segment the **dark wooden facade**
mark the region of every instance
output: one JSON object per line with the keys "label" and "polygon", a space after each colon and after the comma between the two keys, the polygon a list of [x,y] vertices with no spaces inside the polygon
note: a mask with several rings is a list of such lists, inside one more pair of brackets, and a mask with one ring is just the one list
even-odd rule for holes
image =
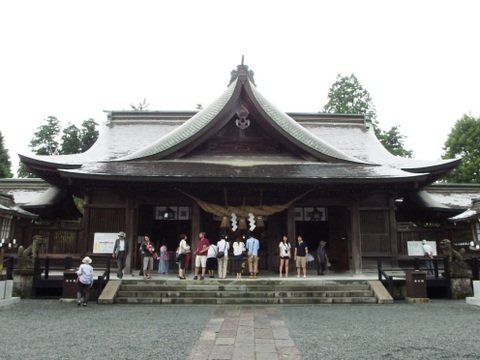
{"label": "dark wooden facade", "polygon": [[[349,270],[356,275],[362,272],[365,259],[377,256],[399,257],[399,247],[397,233],[396,200],[427,186],[453,169],[459,160],[437,161],[433,162],[398,158],[389,154],[377,140],[368,117],[357,115],[302,113],[283,113],[265,99],[256,88],[252,72],[242,64],[233,73],[228,88],[216,101],[200,112],[111,111],[96,144],[84,154],[61,156],[20,156],[28,169],[55,186],[68,190],[85,200],[81,252],[92,252],[94,233],[125,231],[134,249],[139,237],[149,233],[157,243],[165,241],[172,250],[176,247],[179,233],[187,233],[194,247],[198,231],[206,231],[210,240],[217,241],[221,233],[220,222],[223,216],[230,217],[232,209],[238,217],[247,217],[249,213],[265,217],[265,227],[256,227],[252,232],[260,239],[268,270],[277,268],[277,248],[283,234],[287,234],[293,243],[297,234],[302,235],[311,249],[316,249],[319,240],[326,240],[331,260],[338,270]],[[158,208],[170,207],[176,210],[176,220],[158,220]],[[323,219],[313,222],[310,213],[321,208]],[[230,230],[230,235],[237,236],[242,232]],[[135,266],[135,256],[129,262]]]}

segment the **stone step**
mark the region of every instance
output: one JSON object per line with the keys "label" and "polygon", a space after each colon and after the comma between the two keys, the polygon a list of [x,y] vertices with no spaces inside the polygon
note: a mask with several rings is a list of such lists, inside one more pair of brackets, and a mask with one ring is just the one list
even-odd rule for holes
{"label": "stone step", "polygon": [[116,297],[144,297],[158,298],[167,297],[173,298],[184,297],[188,298],[191,297],[201,298],[216,297],[222,298],[243,297],[250,298],[261,297],[270,298],[274,297],[278,298],[293,297],[370,297],[374,295],[372,290],[340,290],[336,291],[332,290],[326,291],[250,291],[243,292],[235,291],[204,291],[200,292],[194,291],[127,291],[121,290]]}
{"label": "stone step", "polygon": [[370,290],[370,286],[367,284],[343,285],[318,285],[312,284],[304,285],[288,284],[284,285],[276,284],[266,284],[262,285],[252,284],[205,284],[200,282],[192,283],[181,282],[173,283],[171,282],[165,285],[153,283],[133,283],[129,282],[128,284],[122,284],[120,288],[121,290],[130,291],[180,291],[184,290],[201,292],[202,291],[266,291],[321,291],[350,290]]}
{"label": "stone step", "polygon": [[217,280],[209,279],[204,281],[182,280],[139,280],[122,282],[113,302],[120,304],[207,304],[215,305],[224,304],[296,304],[300,305],[317,304],[369,304],[378,303],[377,298],[369,283],[364,281],[338,283],[327,281],[312,281],[304,282],[298,281],[266,280],[259,281],[245,280]]}
{"label": "stone step", "polygon": [[376,297],[296,297],[276,298],[278,297],[254,298],[237,297],[235,298],[220,298],[216,297],[204,298],[168,298],[118,297],[114,302],[118,304],[167,304],[172,305],[191,304],[218,305],[236,305],[240,304],[247,305],[251,304],[264,305],[282,304],[295,305],[328,304],[377,304]]}

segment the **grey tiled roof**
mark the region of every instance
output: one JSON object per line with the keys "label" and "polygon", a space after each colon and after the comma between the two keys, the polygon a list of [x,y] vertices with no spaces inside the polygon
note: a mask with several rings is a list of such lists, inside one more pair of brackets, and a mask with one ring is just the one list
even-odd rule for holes
{"label": "grey tiled roof", "polygon": [[[108,120],[102,127],[99,138],[92,148],[83,154],[51,156],[21,155],[22,161],[53,169],[60,168],[64,176],[106,176],[110,170],[113,176],[124,176],[128,178],[135,176],[161,179],[169,176],[184,177],[240,178],[247,174],[253,177],[264,175],[271,179],[291,178],[322,179],[327,178],[368,179],[377,177],[381,179],[420,179],[432,171],[436,177],[454,168],[458,160],[446,160],[424,161],[393,156],[385,149],[374,135],[373,128],[361,115],[320,114],[286,114],[273,105],[260,93],[249,79],[236,79],[227,88],[217,100],[200,112],[137,111],[113,111],[108,114]],[[192,153],[174,161],[164,160],[167,155],[196,139],[206,134],[219,120],[222,110],[238,99],[241,94],[253,97],[252,102],[260,107],[259,112],[266,114],[268,124],[287,140],[320,160],[307,162],[284,155],[284,160],[272,157],[253,158],[247,154],[240,154],[235,158],[222,160],[213,155],[202,159],[202,166],[193,166],[198,159]],[[188,165],[192,169],[184,169]]]}

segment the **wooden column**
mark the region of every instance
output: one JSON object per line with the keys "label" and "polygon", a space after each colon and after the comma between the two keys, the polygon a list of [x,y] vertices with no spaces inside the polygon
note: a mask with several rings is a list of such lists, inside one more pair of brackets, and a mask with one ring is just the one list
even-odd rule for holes
{"label": "wooden column", "polygon": [[394,261],[396,262],[395,266],[398,266],[398,247],[397,232],[396,223],[394,198],[390,196],[389,201],[389,219],[390,237],[391,253],[391,257],[396,260]]}
{"label": "wooden column", "polygon": [[[296,244],[296,240],[295,235],[296,235],[295,222],[295,206],[293,205],[288,208],[286,212],[287,214],[287,235],[289,239],[290,243],[292,247],[292,260],[293,258],[294,248]],[[281,242],[281,237],[280,240]]]}
{"label": "wooden column", "polygon": [[132,273],[132,258],[136,255],[137,247],[137,235],[135,230],[136,228],[136,198],[134,194],[128,194],[126,200],[126,228],[125,230],[127,237],[129,247],[129,251],[128,255],[126,259],[126,266],[124,272],[126,274]]}
{"label": "wooden column", "polygon": [[352,244],[352,267],[353,275],[361,275],[363,271],[362,266],[361,240],[360,221],[360,217],[359,202],[358,198],[353,198],[351,204],[350,210],[351,216],[351,232],[352,236],[351,240]]}
{"label": "wooden column", "polygon": [[[196,202],[192,202],[192,207],[191,212],[192,214],[191,233],[187,243],[189,243],[191,247],[191,261],[195,261],[193,253],[194,253],[197,247],[198,241],[198,235],[200,231],[205,231],[200,229],[201,217],[201,210],[197,203]],[[193,266],[192,269],[194,268]]]}

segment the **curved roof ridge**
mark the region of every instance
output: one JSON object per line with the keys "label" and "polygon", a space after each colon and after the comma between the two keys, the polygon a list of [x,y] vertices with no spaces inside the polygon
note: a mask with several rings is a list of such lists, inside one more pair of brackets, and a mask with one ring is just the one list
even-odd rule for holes
{"label": "curved roof ridge", "polygon": [[249,81],[250,88],[256,100],[261,107],[274,122],[284,131],[304,145],[314,150],[331,158],[354,163],[362,164],[377,165],[373,163],[364,161],[354,157],[334,147],[313,134],[295,121],[295,120],[279,109],[269,101],[257,90],[255,86]]}
{"label": "curved roof ridge", "polygon": [[220,112],[231,98],[236,86],[238,78],[232,82],[222,94],[206,108],[196,114],[180,126],[171,132],[163,136],[156,141],[152,143],[140,150],[136,151],[129,155],[121,157],[111,161],[122,161],[131,160],[148,157],[165,151],[181,143],[200,131],[208,125]]}

